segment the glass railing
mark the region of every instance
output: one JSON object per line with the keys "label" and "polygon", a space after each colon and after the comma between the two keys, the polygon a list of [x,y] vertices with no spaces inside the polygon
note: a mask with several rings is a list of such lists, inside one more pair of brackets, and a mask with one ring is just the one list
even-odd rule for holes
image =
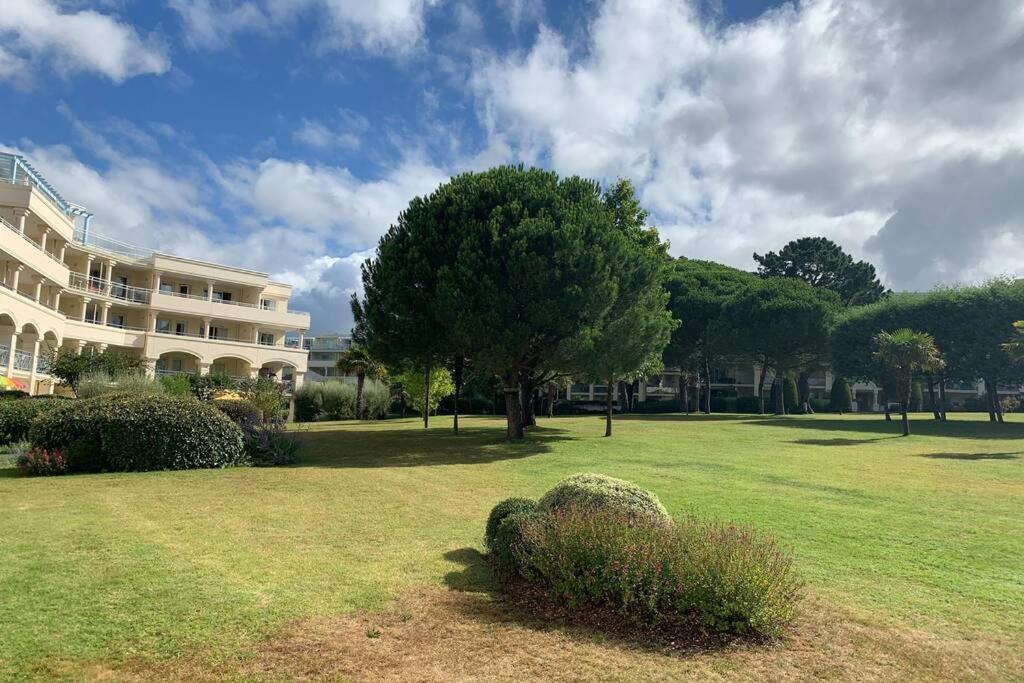
{"label": "glass railing", "polygon": [[69,284],[70,288],[100,296],[105,296],[127,302],[146,304],[150,302],[151,290],[126,285],[115,282],[110,282],[94,277],[88,277],[80,273],[71,273],[69,277]]}
{"label": "glass railing", "polygon": [[74,235],[74,241],[79,244],[130,257],[134,259],[143,260],[150,258],[155,252],[150,249],[129,244],[82,228],[76,228]]}
{"label": "glass railing", "polygon": [[32,354],[21,350],[15,350],[14,365],[14,370],[31,371],[32,363]]}
{"label": "glass railing", "polygon": [[9,359],[9,347],[5,346],[0,346],[0,370],[6,370]]}

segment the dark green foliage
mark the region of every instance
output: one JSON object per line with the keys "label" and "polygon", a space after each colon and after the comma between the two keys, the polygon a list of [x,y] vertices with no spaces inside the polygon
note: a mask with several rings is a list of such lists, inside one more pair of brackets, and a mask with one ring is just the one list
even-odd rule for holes
{"label": "dark green foliage", "polygon": [[250,464],[257,467],[271,467],[297,464],[300,447],[298,440],[284,429],[284,420],[278,416],[265,421],[257,420],[248,420],[241,425],[245,451]]}
{"label": "dark green foliage", "polygon": [[0,401],[0,445],[5,445],[25,440],[28,436],[29,429],[34,419],[39,415],[64,402],[47,397],[47,398],[7,400]]}
{"label": "dark green foliage", "polygon": [[0,401],[20,399],[29,397],[28,393],[24,391],[13,389],[0,391]]}
{"label": "dark green foliage", "polygon": [[855,262],[839,245],[824,237],[805,237],[790,242],[777,253],[770,252],[762,256],[755,253],[752,258],[759,263],[758,274],[764,277],[785,277],[801,279],[813,287],[827,289],[835,292],[846,306],[870,304],[884,297],[887,292],[878,279],[873,265],[864,261]]}
{"label": "dark green foliage", "polygon": [[852,410],[853,397],[851,388],[845,379],[841,377],[836,377],[833,381],[831,389],[829,409],[834,412],[844,413]]}
{"label": "dark green foliage", "polygon": [[116,394],[62,403],[33,421],[28,437],[37,448],[63,450],[69,461],[69,467],[76,471],[132,471],[220,467],[245,463],[241,431],[226,415],[216,408],[189,398],[121,395]]}
{"label": "dark green foliage", "polygon": [[627,619],[643,624],[690,624],[694,618],[709,631],[778,637],[793,617],[802,587],[791,558],[770,538],[730,525],[688,518],[671,524],[642,522],[620,510],[566,508],[555,514],[526,516],[514,541],[527,550],[515,557],[521,563],[528,558],[528,567],[519,574],[546,588],[550,600],[575,608],[594,606],[613,609]]}
{"label": "dark green foliage", "polygon": [[912,412],[922,412],[924,404],[922,385],[919,381],[915,381],[912,385],[909,404],[909,410]]}
{"label": "dark green foliage", "polygon": [[799,399],[796,382],[791,375],[787,375],[784,379],[783,384],[783,398],[785,409],[788,414],[793,414],[799,412]]}
{"label": "dark green foliage", "polygon": [[230,418],[237,425],[241,426],[248,422],[258,422],[262,420],[262,414],[259,408],[252,402],[248,400],[213,400],[210,403]]}
{"label": "dark green foliage", "polygon": [[210,373],[205,375],[199,374],[193,374],[187,375],[190,385],[191,394],[196,398],[202,401],[208,401],[214,392],[224,389],[233,389],[237,388],[237,382],[225,373]]}
{"label": "dark green foliage", "polygon": [[163,385],[165,394],[172,396],[189,396],[192,392],[192,384],[189,376],[184,374],[168,375],[161,377],[159,381]]}
{"label": "dark green foliage", "polygon": [[629,482],[599,474],[579,473],[561,480],[538,500],[538,509],[544,512],[550,513],[569,508],[585,510],[615,509],[629,515],[654,521],[667,521],[670,517],[655,494]]}
{"label": "dark green foliage", "polygon": [[736,412],[747,414],[757,414],[760,409],[760,400],[755,396],[741,396],[736,398]]}
{"label": "dark green foliage", "polygon": [[504,517],[497,526],[491,546],[491,558],[499,576],[503,578],[530,578],[532,549],[527,533],[528,528],[545,517],[535,512],[518,512]]}
{"label": "dark green foliage", "polygon": [[495,505],[490,514],[486,525],[484,541],[487,548],[494,551],[494,540],[499,524],[507,517],[514,514],[535,512],[538,503],[530,499],[518,497],[513,497],[504,500]]}

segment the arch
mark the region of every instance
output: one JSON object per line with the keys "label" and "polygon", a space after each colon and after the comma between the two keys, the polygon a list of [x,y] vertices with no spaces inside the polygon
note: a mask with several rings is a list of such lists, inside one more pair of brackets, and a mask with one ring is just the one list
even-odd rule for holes
{"label": "arch", "polygon": [[294,368],[298,368],[297,367],[296,361],[283,359],[277,358],[279,359],[272,359],[264,360],[261,364],[261,366],[265,366],[270,365],[277,364]]}
{"label": "arch", "polygon": [[219,355],[212,359],[210,366],[210,372],[222,373],[234,378],[239,379],[249,378],[254,368],[254,364],[244,357],[236,354]]}
{"label": "arch", "polygon": [[25,322],[22,326],[19,331],[19,335],[35,335],[41,338],[40,328],[36,324],[32,322]]}
{"label": "arch", "polygon": [[155,375],[170,374],[193,373],[199,373],[206,361],[200,355],[192,351],[184,350],[167,350],[160,353],[154,364]]}
{"label": "arch", "polygon": [[[0,327],[12,327],[16,330],[20,330],[20,325],[16,316],[12,312],[5,310],[0,310]],[[4,318],[10,321],[9,324],[4,322]]]}
{"label": "arch", "polygon": [[182,348],[170,348],[172,349],[167,349],[161,352],[160,356],[173,353],[178,353],[191,356],[197,359],[201,362],[206,362],[202,355],[193,350]]}
{"label": "arch", "polygon": [[225,353],[211,356],[211,363],[224,359],[232,359],[248,363],[251,367],[256,364],[253,359],[237,353]]}

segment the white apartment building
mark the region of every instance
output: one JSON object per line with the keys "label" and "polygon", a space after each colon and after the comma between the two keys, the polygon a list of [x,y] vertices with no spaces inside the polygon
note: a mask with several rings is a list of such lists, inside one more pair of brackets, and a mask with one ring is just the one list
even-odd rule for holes
{"label": "white apartment building", "polygon": [[352,335],[348,332],[305,337],[303,345],[309,352],[308,365],[309,379],[339,379],[355,381],[355,377],[341,372],[337,367],[337,363],[343,353],[352,347]]}
{"label": "white apartment building", "polygon": [[[0,152],[0,373],[21,382],[33,394],[53,392],[53,384],[46,366],[48,351],[58,346],[82,352],[113,350],[139,355],[149,361],[151,374],[223,372],[237,378],[263,376],[289,377],[299,386],[307,369],[307,354],[300,341],[310,324],[309,314],[288,309],[291,285],[270,281],[266,273],[188,259],[131,246],[94,234],[90,229],[91,214],[84,208],[66,200],[25,158]],[[299,334],[298,348],[285,344],[286,333]]]}

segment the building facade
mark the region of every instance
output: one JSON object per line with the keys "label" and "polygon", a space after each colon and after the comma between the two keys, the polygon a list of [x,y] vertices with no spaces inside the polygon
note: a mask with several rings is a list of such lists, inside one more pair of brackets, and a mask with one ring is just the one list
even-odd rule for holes
{"label": "building facade", "polygon": [[338,379],[355,381],[355,377],[341,372],[337,367],[338,361],[343,353],[352,347],[352,335],[348,333],[336,333],[306,337],[303,342],[305,347],[309,352],[308,364],[309,374],[309,379]]}
{"label": "building facade", "polygon": [[[65,199],[24,157],[0,152],[0,373],[21,383],[33,394],[52,392],[54,384],[45,365],[50,351],[59,347],[81,352],[116,350],[147,359],[151,375],[222,372],[237,378],[265,375],[301,383],[307,369],[307,353],[300,342],[310,323],[309,314],[289,309],[291,285],[270,281],[266,273],[209,263],[146,250],[101,237],[90,230],[91,213]],[[298,347],[285,345],[285,335],[290,333],[299,337]]]}

